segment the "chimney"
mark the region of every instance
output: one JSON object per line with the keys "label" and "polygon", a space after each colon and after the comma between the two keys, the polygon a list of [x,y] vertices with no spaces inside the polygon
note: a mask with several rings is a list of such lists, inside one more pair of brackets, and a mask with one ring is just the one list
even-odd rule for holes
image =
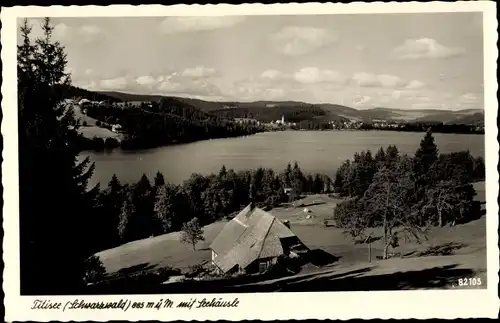
{"label": "chimney", "polygon": [[289,220],[285,220],[283,223],[286,227],[290,229],[290,221]]}

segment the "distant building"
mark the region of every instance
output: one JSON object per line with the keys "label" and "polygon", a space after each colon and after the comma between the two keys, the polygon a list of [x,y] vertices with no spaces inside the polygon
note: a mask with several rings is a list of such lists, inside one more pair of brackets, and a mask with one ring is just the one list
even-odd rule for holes
{"label": "distant building", "polygon": [[282,116],[281,120],[276,120],[277,125],[278,124],[285,125],[285,123],[284,116]]}
{"label": "distant building", "polygon": [[80,100],[78,104],[81,106],[79,107],[84,107],[90,105],[91,105],[91,101],[87,99],[84,99]]}
{"label": "distant building", "polygon": [[258,121],[256,119],[248,118],[234,118],[235,121],[241,124],[245,123],[249,124],[247,123],[254,123],[258,124]]}
{"label": "distant building", "polygon": [[119,124],[114,124],[116,125],[112,125],[112,129],[110,129],[114,132],[118,132],[117,133],[122,131],[122,126]]}

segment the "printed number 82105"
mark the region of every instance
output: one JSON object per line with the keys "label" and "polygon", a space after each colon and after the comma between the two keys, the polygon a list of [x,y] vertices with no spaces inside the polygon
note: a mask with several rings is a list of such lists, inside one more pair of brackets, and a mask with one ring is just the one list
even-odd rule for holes
{"label": "printed number 82105", "polygon": [[467,286],[480,286],[482,282],[481,283],[481,278],[460,278],[462,279],[458,279],[458,286],[462,287]]}

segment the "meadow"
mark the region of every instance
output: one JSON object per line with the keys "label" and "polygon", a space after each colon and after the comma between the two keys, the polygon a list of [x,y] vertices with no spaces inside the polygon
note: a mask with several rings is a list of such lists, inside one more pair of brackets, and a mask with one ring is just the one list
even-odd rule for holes
{"label": "meadow", "polygon": [[[390,251],[399,255],[385,261],[376,258],[382,254],[383,245],[380,240],[371,244],[371,261],[369,261],[367,244],[356,244],[342,229],[325,225],[325,221],[331,218],[335,206],[343,200],[323,194],[307,196],[304,200],[295,201],[295,207],[291,205],[274,208],[269,212],[282,221],[286,220],[290,221],[292,231],[312,250],[318,251],[320,258],[327,262],[318,266],[308,265],[297,275],[239,286],[240,290],[259,291],[273,291],[277,288],[282,291],[317,290],[326,290],[348,288],[345,283],[335,282],[341,277],[363,279],[394,274],[393,283],[384,284],[384,290],[388,287],[405,288],[397,277],[405,281],[417,279],[406,276],[414,275],[428,281],[408,283],[407,288],[452,288],[456,282],[455,276],[463,275],[481,278],[481,285],[476,287],[486,287],[486,216],[465,224],[433,228],[427,236],[427,240],[420,244],[413,242],[401,242],[400,246]],[[120,272],[128,274],[146,269],[152,271],[165,267],[179,268],[186,273],[191,266],[209,262],[211,255],[209,245],[228,221],[219,221],[204,227],[205,242],[199,242],[194,252],[189,245],[180,243],[178,231],[151,238],[133,241],[112,249],[102,251],[96,254],[100,258],[109,274]],[[475,199],[482,202],[482,208],[485,213],[485,182],[478,182],[473,185],[477,193]],[[381,228],[373,228],[374,235],[381,234]],[[363,290],[364,286],[360,285],[356,288]],[[309,209],[308,213],[304,212],[304,208]],[[284,290],[283,283],[287,286]],[[430,278],[433,272],[434,278]]]}

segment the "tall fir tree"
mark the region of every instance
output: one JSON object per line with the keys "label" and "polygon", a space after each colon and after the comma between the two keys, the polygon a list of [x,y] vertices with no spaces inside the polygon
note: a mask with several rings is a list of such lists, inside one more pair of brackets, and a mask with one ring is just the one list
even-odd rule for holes
{"label": "tall fir tree", "polygon": [[108,184],[108,188],[113,194],[117,194],[121,191],[122,187],[122,186],[116,174],[113,174],[113,175],[109,183]]}
{"label": "tall fir tree", "polygon": [[[93,209],[96,203],[98,187],[87,191],[88,181],[92,175],[95,166],[87,158],[78,164],[78,142],[80,138],[72,109],[63,104],[63,88],[68,87],[71,81],[66,69],[67,60],[64,46],[52,39],[53,28],[49,18],[45,18],[42,24],[43,35],[34,41],[31,37],[31,28],[25,20],[21,27],[22,41],[17,49],[19,151],[20,246],[21,294],[73,293],[83,288],[84,262],[95,250],[91,242]],[[69,246],[72,250],[61,255],[61,246]],[[44,260],[42,265],[36,265],[40,260]]]}
{"label": "tall fir tree", "polygon": [[165,180],[163,174],[159,171],[158,170],[154,179],[154,185],[157,189],[158,188],[162,186],[165,185]]}
{"label": "tall fir tree", "polygon": [[415,162],[415,170],[418,175],[425,175],[430,169],[433,164],[438,158],[438,149],[435,143],[434,137],[433,137],[431,129],[428,129],[424,137],[420,142],[420,146],[416,152],[414,160]]}

